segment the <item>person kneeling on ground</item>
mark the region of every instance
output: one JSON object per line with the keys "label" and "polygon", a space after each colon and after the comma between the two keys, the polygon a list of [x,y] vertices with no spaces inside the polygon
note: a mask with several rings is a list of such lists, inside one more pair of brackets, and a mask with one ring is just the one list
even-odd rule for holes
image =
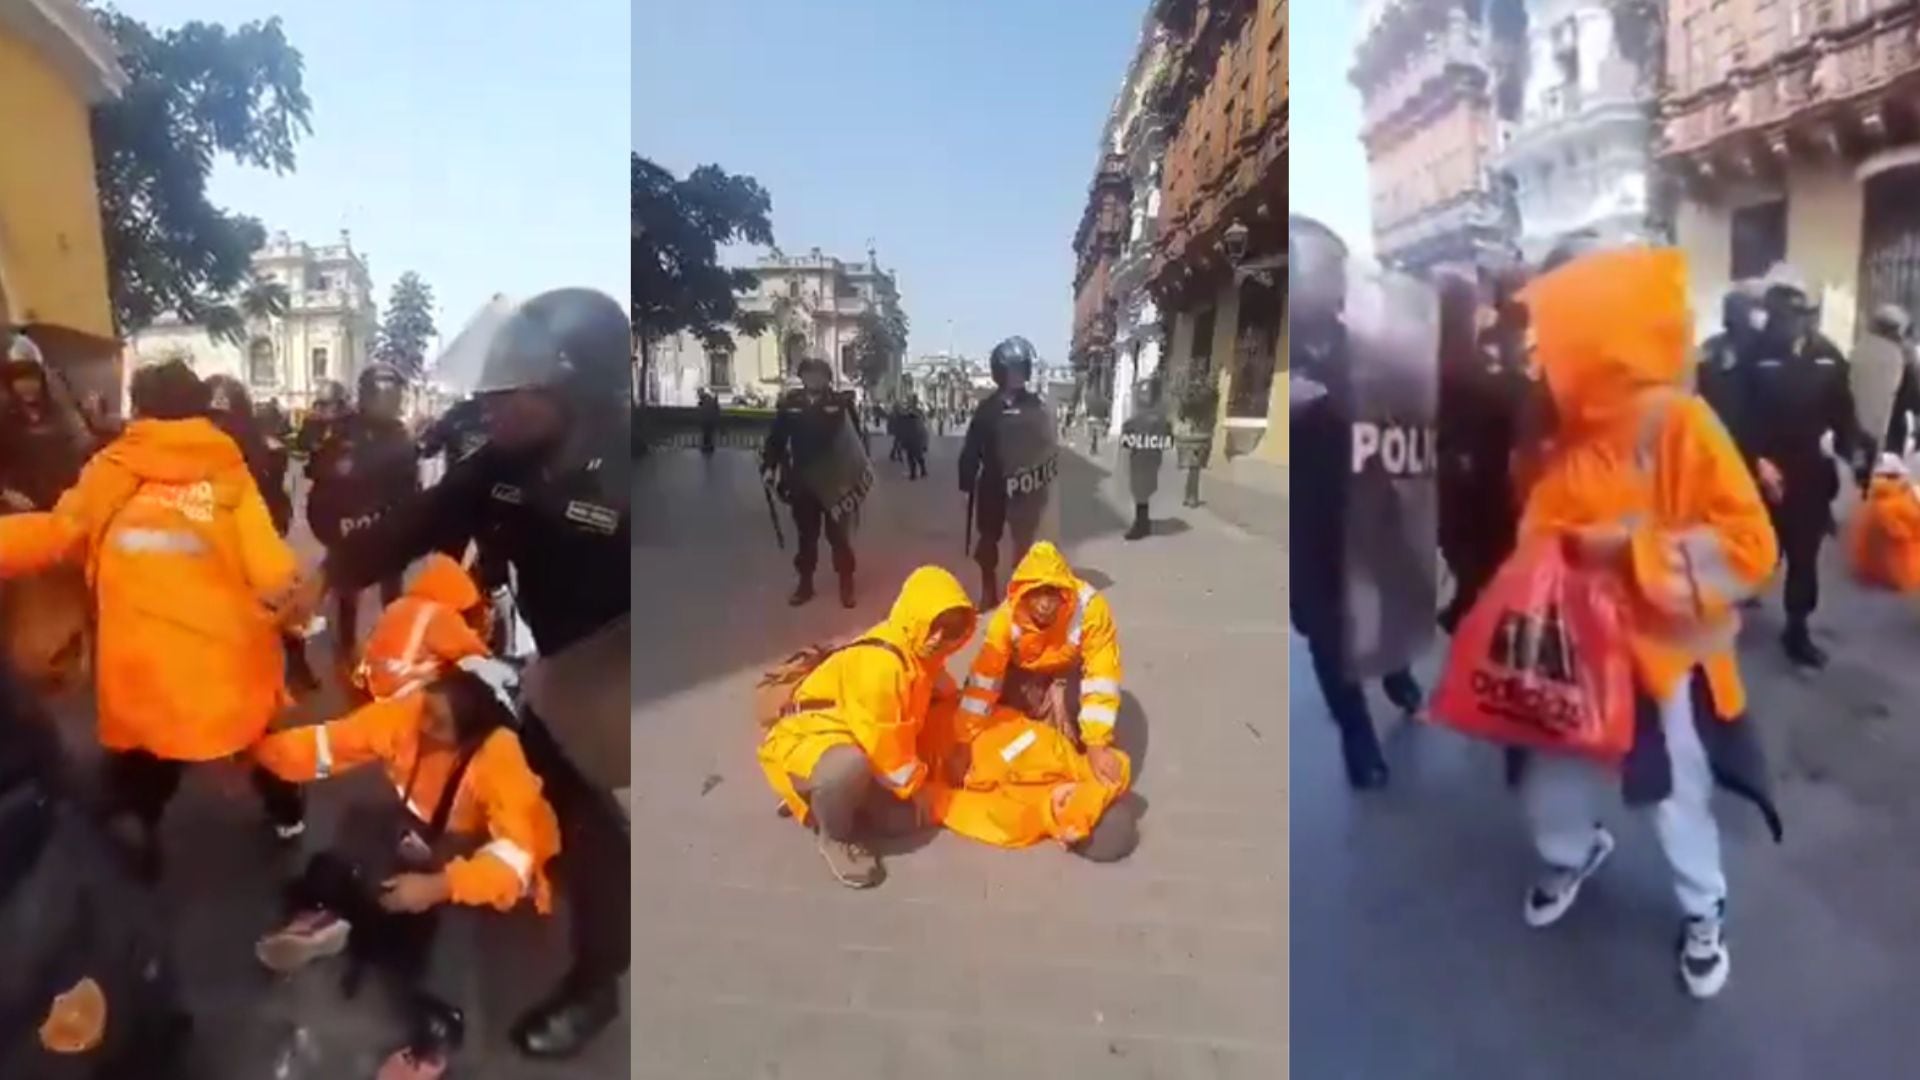
{"label": "person kneeling on ground", "polygon": [[971,638],[977,614],[962,585],[946,570],[929,566],[916,569],[907,579],[887,618],[854,642],[828,653],[797,684],[763,739],[757,755],[769,783],[793,817],[816,832],[822,854],[835,878],[852,888],[869,888],[884,879],[884,866],[866,841],[871,836],[911,831],[926,822],[920,793],[929,771],[918,754],[919,737],[930,713],[944,718],[958,707],[958,689],[944,668],[948,658]]}
{"label": "person kneeling on ground", "polygon": [[963,835],[1000,846],[1019,847],[1051,838],[1096,861],[1116,861],[1130,853],[1138,839],[1132,807],[1114,805],[1131,783],[1131,759],[1113,745],[1123,667],[1113,617],[1105,597],[1077,576],[1052,542],[1037,542],[1016,568],[1005,601],[989,619],[984,644],[973,664],[958,712],[931,717],[922,743],[927,758],[942,765],[928,802],[935,821]]}
{"label": "person kneeling on ground", "polygon": [[361,964],[375,961],[411,1004],[410,1044],[392,1054],[379,1074],[381,1080],[428,1080],[443,1075],[464,1034],[463,1013],[427,988],[434,983],[439,908],[449,903],[511,911],[527,900],[540,916],[552,912],[552,887],[546,867],[561,847],[558,821],[512,727],[512,710],[482,677],[459,667],[423,689],[366,705],[339,720],[277,733],[260,744],[257,758],[277,775],[294,782],[312,781],[379,760],[399,793],[399,802],[348,816],[336,849],[315,856],[287,894],[295,913],[289,923],[258,940],[255,953],[266,967],[285,974],[354,946],[349,987],[354,987]]}
{"label": "person kneeling on ground", "polygon": [[472,657],[490,656],[486,640],[491,610],[474,579],[453,558],[437,552],[426,558],[404,594],[386,607],[368,638],[354,674],[354,685],[372,699],[388,699],[414,691],[437,678],[444,670]]}

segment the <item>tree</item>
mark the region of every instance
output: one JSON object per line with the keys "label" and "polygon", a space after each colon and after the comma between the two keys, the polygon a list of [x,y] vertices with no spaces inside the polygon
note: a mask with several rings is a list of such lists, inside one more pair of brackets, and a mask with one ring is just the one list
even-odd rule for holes
{"label": "tree", "polygon": [[159,32],[106,6],[93,11],[114,42],[130,81],[123,95],[93,108],[91,121],[111,298],[121,334],[141,330],[166,313],[194,322],[231,324],[231,315],[217,310],[250,278],[252,256],[266,238],[259,221],[214,207],[205,188],[215,160],[224,155],[245,164],[284,173],[294,168],[296,142],[311,131],[301,54],[287,42],[279,18],[246,23],[234,30],[198,21]]}
{"label": "tree", "polygon": [[427,345],[439,333],[432,314],[433,296],[431,288],[416,272],[408,271],[398,279],[392,289],[385,316],[378,330],[373,354],[375,359],[393,366],[408,380],[416,380],[425,374]]}
{"label": "tree", "polygon": [[721,266],[718,258],[723,245],[742,242],[771,247],[770,196],[752,177],[731,175],[716,165],[697,166],[684,180],[636,153],[631,155],[631,196],[633,320],[641,349],[643,391],[650,383],[650,343],[685,330],[694,333],[711,353],[733,349],[732,328],[756,334],[767,324],[764,316],[739,310],[738,295],[754,287],[753,273]]}
{"label": "tree", "polygon": [[853,379],[870,392],[877,388],[904,356],[908,339],[908,319],[895,300],[889,297],[876,306],[870,304],[856,319],[857,335],[851,347],[850,367],[843,374]]}
{"label": "tree", "polygon": [[284,284],[256,273],[250,273],[246,285],[234,296],[222,302],[202,305],[198,321],[215,342],[226,342],[244,350],[249,345],[254,328],[273,319],[284,317],[290,305],[290,296]]}

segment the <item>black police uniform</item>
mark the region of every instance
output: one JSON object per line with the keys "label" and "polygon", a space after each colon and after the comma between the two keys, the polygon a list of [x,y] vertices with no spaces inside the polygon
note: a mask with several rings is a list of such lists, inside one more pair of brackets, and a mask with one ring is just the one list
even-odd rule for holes
{"label": "black police uniform", "polygon": [[1848,363],[1836,346],[1812,331],[1798,347],[1770,331],[1759,339],[1745,379],[1741,421],[1734,428],[1749,461],[1770,460],[1783,475],[1783,496],[1768,506],[1786,565],[1784,597],[1787,618],[1786,645],[1796,660],[1814,667],[1824,662],[1824,654],[1813,645],[1807,623],[1818,602],[1818,553],[1834,524],[1831,503],[1840,490],[1835,464],[1821,451],[1822,436],[1832,433],[1835,454],[1857,466],[1867,442],[1860,430],[1852,396]]}
{"label": "black police uniform", "polygon": [[959,461],[961,489],[971,495],[977,534],[973,554],[983,576],[983,603],[997,602],[999,544],[1003,532],[1010,533],[1013,565],[1017,564],[1036,539],[1052,475],[1037,478],[1040,482],[1033,490],[1010,494],[1006,489],[1010,471],[1001,460],[1000,428],[1004,425],[1033,423],[1035,412],[1044,413],[1045,404],[1034,392],[1024,389],[1010,393],[1002,388],[980,402],[973,413],[963,443]]}
{"label": "black police uniform", "polygon": [[[326,579],[352,589],[402,572],[410,562],[435,550],[457,555],[476,537],[485,536],[517,575],[519,608],[543,658],[600,639],[630,611],[631,487],[625,424],[591,425],[577,415],[561,453],[510,453],[491,442],[452,466],[438,484],[393,507],[374,524],[345,536],[327,555]],[[522,1051],[540,1057],[568,1056],[618,1015],[617,980],[630,961],[630,843],[625,815],[605,784],[597,783],[560,742],[550,721],[523,703],[519,733],[530,767],[540,776],[561,824],[563,849],[553,865],[569,911],[573,967],[559,988],[515,1025],[514,1040]],[[625,322],[620,305],[601,296],[609,318],[622,326],[611,342],[569,339],[563,326],[553,348],[582,352],[579,361],[558,365],[578,375],[581,397],[593,399],[603,390],[588,379],[617,386],[626,379]],[[565,309],[580,309],[581,290],[560,290],[523,304],[529,322],[566,323]],[[610,349],[614,354],[611,375],[586,366]],[[597,764],[624,771],[628,761],[622,760]]]}
{"label": "black police uniform", "polygon": [[1519,516],[1510,463],[1518,438],[1520,412],[1532,385],[1524,369],[1524,327],[1510,325],[1489,327],[1474,344],[1475,354],[1466,364],[1443,365],[1436,438],[1439,547],[1455,582],[1454,594],[1439,621],[1450,634],[1515,546]]}
{"label": "black police uniform", "polygon": [[847,518],[833,516],[801,479],[810,469],[840,452],[842,429],[850,426],[858,435],[857,409],[846,394],[829,389],[816,391],[803,387],[783,393],[762,451],[761,469],[776,476],[781,496],[789,504],[798,537],[794,565],[799,577],[796,602],[812,596],[812,579],[818,562],[820,533],[824,530],[831,550],[832,566],[847,590],[857,567]]}
{"label": "black police uniform", "polygon": [[[380,420],[355,412],[328,428],[308,466],[314,482],[308,497],[307,518],[315,537],[329,550],[339,545],[344,538],[372,526],[392,507],[409,499],[420,488],[415,443],[403,424],[396,420]],[[351,653],[357,644],[359,589],[336,588],[337,642],[344,653]],[[401,574],[397,571],[378,580],[382,604],[390,604],[401,595]]]}

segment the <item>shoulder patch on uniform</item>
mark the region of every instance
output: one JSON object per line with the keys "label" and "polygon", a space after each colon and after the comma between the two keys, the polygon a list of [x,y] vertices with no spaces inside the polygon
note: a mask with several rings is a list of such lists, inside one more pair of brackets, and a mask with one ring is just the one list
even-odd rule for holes
{"label": "shoulder patch on uniform", "polygon": [[515,485],[503,483],[496,483],[491,490],[491,495],[495,500],[513,505],[521,505],[524,501],[524,495],[521,488]]}
{"label": "shoulder patch on uniform", "polygon": [[574,500],[567,504],[565,514],[567,520],[580,524],[607,535],[614,535],[618,531],[619,513],[611,508],[597,504]]}

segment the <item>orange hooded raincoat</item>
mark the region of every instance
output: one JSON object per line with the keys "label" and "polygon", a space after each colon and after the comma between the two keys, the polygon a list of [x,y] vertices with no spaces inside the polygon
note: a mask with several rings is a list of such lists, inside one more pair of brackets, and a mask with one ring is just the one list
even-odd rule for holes
{"label": "orange hooded raincoat", "polygon": [[0,576],[18,576],[70,559],[84,563],[97,614],[96,676],[100,743],[110,751],[143,750],[171,760],[206,761],[233,755],[256,742],[286,698],[280,628],[268,604],[289,592],[297,573],[295,554],[278,534],[236,444],[204,418],[174,421],[138,420],[93,459],[52,511],[0,517]]}
{"label": "orange hooded raincoat", "polygon": [[465,616],[483,601],[478,586],[458,562],[443,554],[428,555],[403,596],[387,606],[368,638],[354,680],[375,699],[389,698],[416,690],[432,681],[443,668],[468,657],[490,655],[486,644]]}
{"label": "orange hooded raincoat", "polygon": [[1890,475],[1875,475],[1866,497],[1846,529],[1846,556],[1857,578],[1870,586],[1904,592],[1920,589],[1920,491],[1902,469]]}
{"label": "orange hooded raincoat", "polygon": [[[473,855],[448,861],[443,867],[454,902],[506,911],[528,897],[542,914],[552,911],[552,890],[546,867],[561,848],[558,821],[513,731],[503,728],[490,733],[470,761],[447,818],[448,834],[490,838]],[[417,819],[427,822],[439,804],[458,757],[451,748],[431,748],[422,760],[421,719],[426,695],[409,694],[371,703],[337,720],[278,732],[262,740],[255,754],[262,765],[288,782],[310,782],[374,761],[382,762],[398,796]]]}
{"label": "orange hooded raincoat", "polygon": [[1759,590],[1774,568],[1778,548],[1764,505],[1743,459],[1709,405],[1684,389],[1691,349],[1684,257],[1674,250],[1626,249],[1587,255],[1537,280],[1524,293],[1535,335],[1535,355],[1557,414],[1557,433],[1528,494],[1520,528],[1521,538],[1565,534],[1592,526],[1620,525],[1629,537],[1621,568],[1630,597],[1632,657],[1639,687],[1656,701],[1668,699],[1696,667],[1704,668],[1718,716],[1732,720],[1745,712],[1745,694],[1733,651],[1739,601]]}
{"label": "orange hooded raincoat", "polygon": [[794,789],[794,778],[808,778],[823,754],[837,745],[855,745],[866,754],[877,781],[903,801],[917,794],[930,770],[918,752],[921,733],[930,713],[945,717],[958,707],[958,688],[945,669],[945,660],[965,642],[965,638],[938,652],[928,651],[931,624],[944,613],[958,609],[974,614],[972,600],[951,572],[926,565],[910,573],[886,620],[859,636],[889,643],[906,658],[905,664],[885,647],[862,646],[833,653],[795,687],[793,702],[813,706],[783,718],[768,730],[757,755],[770,785],[802,824],[807,821],[808,805]]}

